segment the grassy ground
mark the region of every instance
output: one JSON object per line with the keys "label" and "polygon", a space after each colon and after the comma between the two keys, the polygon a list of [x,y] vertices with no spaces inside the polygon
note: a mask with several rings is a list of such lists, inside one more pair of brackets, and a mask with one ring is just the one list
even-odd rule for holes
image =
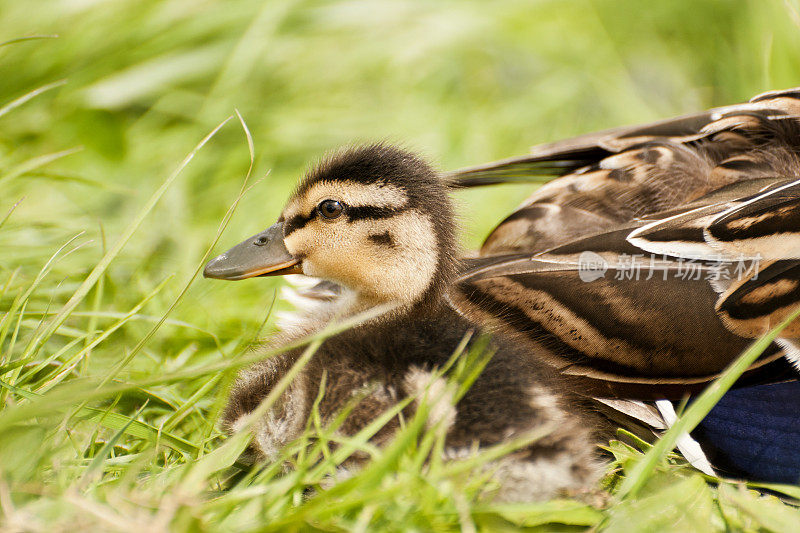
{"label": "grassy ground", "polygon": [[[212,0],[0,0],[0,132],[0,510],[6,530],[245,531],[266,529],[395,530],[535,528],[565,530],[598,527],[622,531],[751,530],[796,531],[800,513],[773,496],[764,497],[738,484],[703,478],[662,447],[647,454],[616,442],[609,444],[619,462],[608,470],[609,501],[595,506],[566,500],[519,506],[495,506],[480,499],[492,484],[465,475],[487,456],[462,464],[420,466],[440,437],[412,421],[392,448],[373,452],[377,459],[360,475],[328,492],[315,490],[341,457],[327,450],[332,429],[309,427],[319,437],[285,451],[297,468],[287,476],[274,467],[252,472],[234,464],[243,441],[223,438],[214,424],[234,370],[254,357],[246,347],[271,329],[270,311],[279,281],[266,279],[234,284],[195,279],[205,256],[269,225],[304,166],[327,149],[355,141],[387,138],[417,148],[448,169],[524,152],[529,145],[598,128],[652,119],[743,100],[762,90],[800,85],[800,9],[796,1],[641,1],[359,2]],[[477,245],[488,230],[529,192],[529,186],[507,186],[461,194],[465,246]],[[231,117],[187,163],[183,159],[226,118]],[[800,497],[799,487],[782,487],[781,494]],[[250,190],[239,196],[251,164]],[[364,446],[365,434],[343,448]],[[217,245],[221,222],[229,222]],[[240,198],[231,218],[225,213]]]}

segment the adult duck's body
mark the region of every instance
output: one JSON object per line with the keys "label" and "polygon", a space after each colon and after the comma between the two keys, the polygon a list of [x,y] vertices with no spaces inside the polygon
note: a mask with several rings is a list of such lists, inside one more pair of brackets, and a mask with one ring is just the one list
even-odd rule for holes
{"label": "adult duck's body", "polygon": [[[768,332],[800,304],[800,89],[764,93],[745,103],[641,126],[624,127],[533,148],[532,154],[456,172],[455,177],[464,186],[488,184],[547,175],[564,175],[543,186],[490,234],[481,251],[482,255],[522,254],[464,274],[454,292],[455,305],[471,318],[492,321],[573,379],[579,389],[604,399],[677,399],[702,389],[754,339]],[[721,471],[761,480],[797,483],[800,478],[800,395],[797,340],[800,335],[800,321],[793,322],[724,398],[694,433]]]}

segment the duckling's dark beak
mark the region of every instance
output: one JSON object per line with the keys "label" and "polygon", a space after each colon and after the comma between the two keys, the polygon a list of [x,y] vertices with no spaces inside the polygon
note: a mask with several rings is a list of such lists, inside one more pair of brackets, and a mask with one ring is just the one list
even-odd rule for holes
{"label": "duckling's dark beak", "polygon": [[279,222],[264,231],[249,238],[208,262],[203,273],[204,277],[225,280],[240,280],[258,276],[279,275],[301,273],[300,260],[293,257],[286,249],[283,238],[283,222]]}

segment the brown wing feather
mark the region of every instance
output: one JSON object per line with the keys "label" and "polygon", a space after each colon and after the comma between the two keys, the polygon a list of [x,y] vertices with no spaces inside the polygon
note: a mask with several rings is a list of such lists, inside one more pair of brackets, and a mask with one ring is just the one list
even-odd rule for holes
{"label": "brown wing feather", "polygon": [[[483,255],[521,251],[540,251],[587,234],[600,232],[650,214],[682,205],[708,193],[711,189],[708,180],[700,180],[697,176],[708,176],[713,167],[703,155],[680,144],[661,142],[651,143],[607,157],[592,165],[543,185],[518,210],[499,225],[487,239],[481,251]],[[550,213],[532,208],[545,204],[580,210],[582,219],[586,224],[565,223],[556,227],[547,219]],[[513,230],[506,227],[513,223]],[[525,216],[521,216],[521,210],[525,210]]]}
{"label": "brown wing feather", "polygon": [[[797,160],[800,126],[796,118],[800,110],[799,90],[793,89],[763,94],[746,103],[640,126],[618,128],[536,147],[532,154],[453,172],[450,179],[460,185],[477,185],[525,179],[540,182],[544,176],[563,176],[538,189],[521,207],[526,213],[517,212],[503,222],[487,240],[482,254],[494,254],[521,251],[542,251],[555,242],[562,242],[586,235],[590,228],[601,231],[620,223],[677,208],[693,202],[719,189],[741,181],[791,175],[788,170],[800,168]],[[557,208],[529,209],[536,204],[552,204],[561,208],[572,207],[582,210],[586,224],[565,224],[565,228],[554,228],[555,224],[546,220]]]}
{"label": "brown wing feather", "polygon": [[[718,295],[707,279],[716,274],[716,265],[698,263],[688,268],[686,263],[667,258],[652,264],[648,258],[635,258],[625,253],[633,247],[623,239],[627,230],[590,237],[533,257],[513,256],[504,261],[495,260],[462,276],[449,295],[452,305],[473,321],[490,324],[507,334],[512,335],[538,357],[555,367],[572,380],[578,389],[588,394],[644,399],[665,397],[674,398],[701,388],[712,380],[750,344],[751,339],[731,331],[715,311]],[[786,365],[780,345],[774,343],[749,370],[763,380],[785,375]],[[603,266],[592,275],[581,261],[581,247]]]}
{"label": "brown wing feather", "polygon": [[767,260],[788,259],[800,259],[800,181],[796,181],[775,188],[729,209],[713,219],[707,226],[706,237],[715,246],[746,255],[755,255]]}
{"label": "brown wing feather", "polygon": [[800,116],[800,89],[795,88],[782,91],[772,91],[755,97],[747,103],[715,108],[704,112],[676,117],[641,125],[625,126],[587,134],[564,140],[533,146],[530,154],[465,168],[452,172],[450,176],[454,183],[463,186],[479,186],[519,180],[540,181],[542,176],[561,176],[598,161],[609,155],[647,143],[665,141],[679,143],[691,143],[712,137],[727,150],[749,146],[748,138],[733,133],[748,123],[746,116],[755,113],[770,119],[775,119],[787,116]]}
{"label": "brown wing feather", "polygon": [[[721,294],[716,305],[716,310],[728,327],[739,335],[754,338],[762,336],[787,318],[800,304],[800,261],[782,260],[762,265],[756,270],[736,281]],[[796,320],[782,332],[783,336],[790,338],[800,338],[800,320]]]}

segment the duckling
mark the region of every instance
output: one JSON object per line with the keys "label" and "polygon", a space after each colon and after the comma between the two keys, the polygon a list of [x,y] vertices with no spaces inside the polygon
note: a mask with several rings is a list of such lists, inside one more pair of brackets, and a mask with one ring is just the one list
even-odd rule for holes
{"label": "duckling", "polygon": [[[336,296],[315,316],[284,332],[272,344],[280,346],[316,330],[335,316],[347,316],[378,306],[391,306],[390,312],[325,339],[274,408],[253,427],[255,451],[264,459],[275,458],[280,447],[301,435],[323,381],[324,394],[318,408],[323,420],[330,420],[356,397],[360,398],[339,431],[352,436],[401,399],[418,396],[427,389],[448,390],[436,371],[443,368],[464,339],[472,335],[467,349],[489,332],[478,322],[465,318],[450,306],[445,296],[462,267],[456,242],[456,224],[449,183],[416,154],[385,144],[374,144],[339,151],[327,157],[307,173],[287,203],[277,223],[207,263],[205,277],[230,280],[297,273],[334,283]],[[511,340],[495,333],[488,344],[493,355],[477,379],[462,397],[432,409],[431,419],[446,425],[445,457],[462,457],[475,449],[505,442],[542,427],[551,432],[496,463],[494,475],[500,486],[497,498],[507,501],[525,501],[590,490],[602,470],[595,447],[594,420],[566,390],[556,372]],[[265,360],[242,372],[232,390],[222,423],[230,431],[236,431],[245,415],[253,411],[303,352],[299,349],[288,349],[280,355]],[[395,418],[372,439],[376,444],[386,443],[400,425]]]}
{"label": "duckling", "polygon": [[[572,378],[574,387],[613,406],[627,405],[619,400],[656,400],[660,409],[672,409],[666,401],[699,392],[755,339],[779,324],[800,304],[800,88],[764,93],[747,102],[644,125],[618,128],[534,147],[531,154],[453,172],[450,178],[464,187],[538,178],[544,175],[562,176],[541,187],[488,235],[480,252],[485,256],[513,255],[459,276],[451,293],[454,305],[469,317],[516,334],[517,341]],[[792,322],[715,408],[694,434],[723,472],[763,481],[797,483],[800,478],[800,381],[800,320]]]}

